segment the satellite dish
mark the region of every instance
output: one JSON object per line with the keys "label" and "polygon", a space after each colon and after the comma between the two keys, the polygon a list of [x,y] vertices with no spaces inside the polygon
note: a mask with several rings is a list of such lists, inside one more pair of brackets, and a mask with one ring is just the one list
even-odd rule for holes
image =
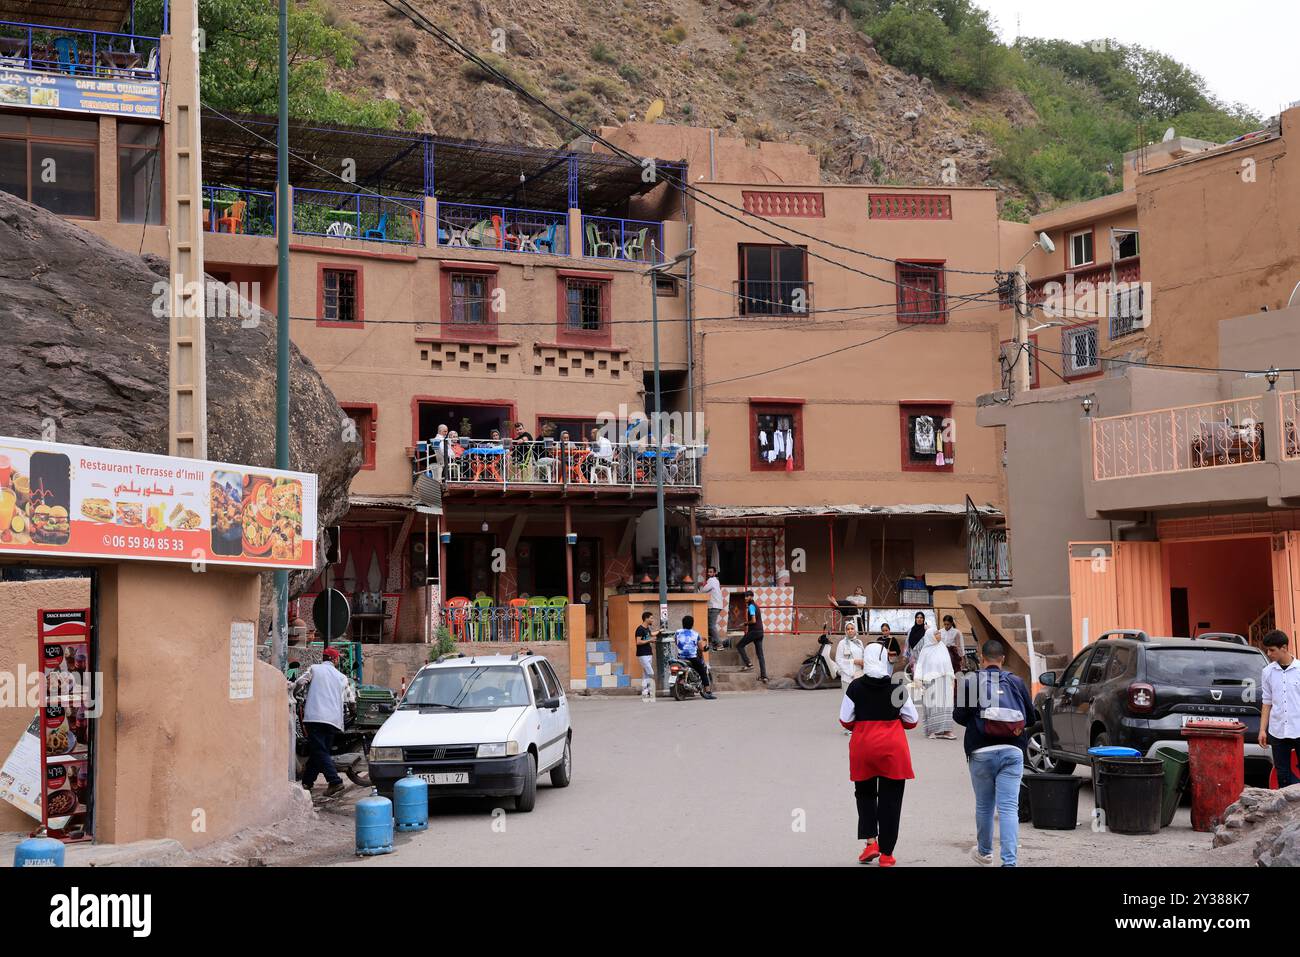
{"label": "satellite dish", "polygon": [[1174,127],[1170,127],[1166,130],[1161,142],[1171,142],[1175,137],[1175,131]]}
{"label": "satellite dish", "polygon": [[651,123],[658,119],[664,113],[664,100],[661,98],[653,101],[647,110],[644,117],[644,122]]}
{"label": "satellite dish", "polygon": [[1040,232],[1038,235],[1038,242],[1041,248],[1049,254],[1055,252],[1055,245],[1046,232]]}
{"label": "satellite dish", "polygon": [[1287,307],[1289,308],[1297,302],[1297,298],[1300,293],[1300,282],[1298,282],[1291,294],[1288,300]]}

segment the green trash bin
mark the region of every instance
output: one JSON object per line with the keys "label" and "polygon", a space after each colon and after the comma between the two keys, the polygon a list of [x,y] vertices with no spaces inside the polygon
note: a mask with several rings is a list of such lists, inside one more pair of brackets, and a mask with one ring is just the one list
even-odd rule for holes
{"label": "green trash bin", "polygon": [[1166,827],[1171,824],[1186,785],[1189,756],[1187,752],[1172,748],[1161,747],[1156,749],[1155,756],[1163,762],[1163,782],[1161,828]]}

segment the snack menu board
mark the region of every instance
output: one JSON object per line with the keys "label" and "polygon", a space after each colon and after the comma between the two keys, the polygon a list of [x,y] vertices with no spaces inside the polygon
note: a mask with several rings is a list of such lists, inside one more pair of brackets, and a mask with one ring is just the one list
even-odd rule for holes
{"label": "snack menu board", "polygon": [[157,455],[0,437],[0,553],[210,563],[275,568],[314,568],[317,530],[315,475]]}
{"label": "snack menu board", "polygon": [[51,837],[70,843],[92,839],[92,771],[96,688],[91,661],[90,609],[42,609],[38,611],[38,651],[42,674],[42,698],[39,712],[41,751],[41,793],[42,821]]}

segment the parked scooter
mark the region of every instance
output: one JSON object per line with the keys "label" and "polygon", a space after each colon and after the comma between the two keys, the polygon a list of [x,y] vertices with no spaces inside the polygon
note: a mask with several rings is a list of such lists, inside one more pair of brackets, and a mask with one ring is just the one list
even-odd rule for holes
{"label": "parked scooter", "polygon": [[[704,691],[702,679],[699,674],[690,663],[677,656],[676,645],[668,631],[657,631],[655,637],[666,644],[666,657],[665,662],[668,688],[675,700],[681,701],[696,695],[702,695]],[[705,668],[709,667],[706,661]]]}
{"label": "parked scooter", "polygon": [[835,680],[838,676],[838,668],[834,661],[828,632],[824,630],[819,637],[817,650],[805,659],[796,673],[796,682],[803,690],[814,690],[821,687],[829,680]]}

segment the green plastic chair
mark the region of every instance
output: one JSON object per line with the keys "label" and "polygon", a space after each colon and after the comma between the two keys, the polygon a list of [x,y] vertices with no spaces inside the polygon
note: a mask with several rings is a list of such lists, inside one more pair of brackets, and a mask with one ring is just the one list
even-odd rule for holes
{"label": "green plastic chair", "polygon": [[[599,231],[594,223],[586,224],[587,255],[597,258],[617,258],[616,249],[612,242],[601,239]],[[600,257],[601,248],[609,249],[609,257]]]}
{"label": "green plastic chair", "polygon": [[567,597],[559,596],[549,599],[549,606],[560,610],[551,617],[549,623],[551,634],[550,640],[559,641],[565,640],[564,630],[565,626],[564,612],[563,610],[568,603]]}
{"label": "green plastic chair", "polygon": [[636,237],[628,241],[624,250],[627,259],[639,261],[643,259],[648,231],[648,227],[643,227],[637,231]]}
{"label": "green plastic chair", "polygon": [[546,616],[544,611],[539,611],[535,609],[548,607],[549,601],[546,597],[534,596],[527,599],[524,625],[525,641],[536,641],[545,640],[546,630]]}
{"label": "green plastic chair", "polygon": [[476,598],[470,603],[475,610],[473,614],[473,621],[471,626],[475,641],[490,641],[492,637],[491,633],[493,600],[486,596]]}

